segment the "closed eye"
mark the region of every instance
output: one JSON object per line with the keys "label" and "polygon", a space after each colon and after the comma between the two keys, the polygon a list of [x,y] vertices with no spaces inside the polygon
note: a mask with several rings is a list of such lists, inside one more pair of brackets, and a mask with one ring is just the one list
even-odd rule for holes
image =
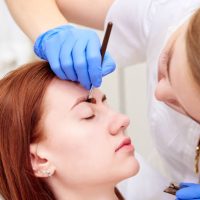
{"label": "closed eye", "polygon": [[[94,114],[92,115],[91,115],[88,117],[82,118],[85,120],[90,120],[95,118],[97,116]],[[96,104],[96,99],[94,98],[90,98],[92,99],[87,99],[86,102]],[[106,102],[106,98],[107,99],[105,95],[103,95],[102,98],[102,102]]]}
{"label": "closed eye", "polygon": [[94,118],[95,116],[96,115],[92,115],[86,118],[83,119],[88,120],[89,120]]}

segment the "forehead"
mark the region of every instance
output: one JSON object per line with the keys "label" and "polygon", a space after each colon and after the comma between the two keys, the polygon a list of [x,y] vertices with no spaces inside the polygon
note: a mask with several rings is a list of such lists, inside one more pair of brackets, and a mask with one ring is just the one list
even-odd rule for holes
{"label": "forehead", "polygon": [[[55,109],[63,109],[63,105],[65,106],[65,110],[70,110],[76,101],[76,100],[81,98],[83,97],[87,98],[89,91],[88,91],[81,86],[80,84],[70,81],[65,81],[55,78],[49,85],[46,90],[43,102],[43,104],[45,108],[45,110],[48,109],[52,108]],[[95,97],[99,97],[103,95],[102,94],[99,89],[95,89],[94,92]]]}
{"label": "forehead", "polygon": [[57,106],[65,104],[65,109],[70,108],[76,99],[80,97],[81,96],[86,96],[88,93],[89,92],[82,87],[82,86],[77,83],[69,81],[65,81],[55,78],[54,78],[47,88],[44,98],[44,105],[45,107],[54,106],[59,107]]}

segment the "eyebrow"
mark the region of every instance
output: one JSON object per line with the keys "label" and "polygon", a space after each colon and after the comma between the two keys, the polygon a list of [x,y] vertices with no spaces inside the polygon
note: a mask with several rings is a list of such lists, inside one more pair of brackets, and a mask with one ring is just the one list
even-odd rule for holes
{"label": "eyebrow", "polygon": [[171,62],[173,55],[175,47],[176,40],[176,38],[173,42],[171,47],[170,48],[168,56],[169,56],[167,64],[167,74],[169,78],[169,82],[171,83],[170,74],[170,70]]}
{"label": "eyebrow", "polygon": [[[71,110],[79,104],[83,102],[87,102],[88,98],[88,96],[83,96],[79,98],[78,98],[74,104],[71,108]],[[102,100],[102,102],[106,100],[107,98],[105,94],[103,94],[101,98]]]}

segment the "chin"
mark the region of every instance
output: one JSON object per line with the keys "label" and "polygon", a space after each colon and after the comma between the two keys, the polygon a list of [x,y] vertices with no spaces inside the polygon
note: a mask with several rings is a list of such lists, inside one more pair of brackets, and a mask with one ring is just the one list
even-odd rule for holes
{"label": "chin", "polygon": [[130,162],[124,163],[122,164],[121,167],[119,174],[121,174],[119,182],[123,180],[131,177],[136,175],[139,171],[140,167],[139,163],[136,158],[132,157],[134,158],[128,161]]}
{"label": "chin", "polygon": [[135,175],[139,172],[140,166],[138,161],[134,156],[133,162],[132,160],[132,165],[130,165],[127,169],[127,176],[130,177]]}

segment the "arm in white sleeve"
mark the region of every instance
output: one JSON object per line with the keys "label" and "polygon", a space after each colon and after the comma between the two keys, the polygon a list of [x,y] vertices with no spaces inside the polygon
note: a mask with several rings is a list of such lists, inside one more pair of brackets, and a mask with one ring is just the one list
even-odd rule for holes
{"label": "arm in white sleeve", "polygon": [[48,30],[64,24],[68,23],[68,21],[92,27],[101,29],[103,28],[103,24],[107,11],[114,0],[63,0],[6,0],[9,9],[13,17],[18,24],[25,33],[34,41],[40,34],[45,32]]}
{"label": "arm in white sleeve", "polygon": [[108,21],[112,21],[114,25],[112,33],[109,44],[109,50],[117,61],[118,64],[123,65],[128,65],[135,64],[139,62],[144,62],[146,58],[146,46],[148,42],[148,37],[149,17],[151,14],[151,4],[152,0],[116,0],[113,4],[108,12],[105,22],[105,27]]}
{"label": "arm in white sleeve", "polygon": [[168,179],[161,175],[158,171],[153,168],[144,160],[142,156],[136,153],[136,157],[140,164],[140,170],[138,174],[137,175],[123,181],[118,185],[118,188],[126,200],[174,200],[174,196],[166,193],[164,191],[169,185],[170,183]]}

